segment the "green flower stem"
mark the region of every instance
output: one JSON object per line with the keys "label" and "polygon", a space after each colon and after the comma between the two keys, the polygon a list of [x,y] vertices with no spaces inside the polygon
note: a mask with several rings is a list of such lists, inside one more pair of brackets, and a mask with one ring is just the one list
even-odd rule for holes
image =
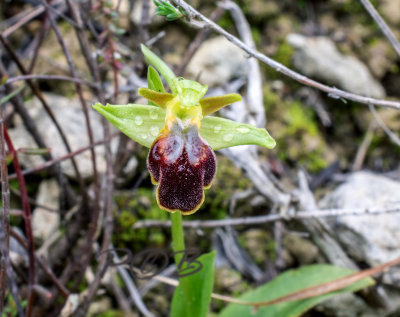
{"label": "green flower stem", "polygon": [[[186,250],[185,249],[183,230],[182,221],[182,217],[181,213],[177,212],[171,214],[172,228],[172,247],[174,252],[182,251]],[[179,253],[181,254],[175,254],[174,258],[175,260],[176,265],[178,266],[182,259],[183,255],[183,253]]]}
{"label": "green flower stem", "polygon": [[[182,220],[182,213],[176,212],[171,214],[172,230],[172,247],[174,252],[183,251],[185,250],[185,245],[184,240]],[[179,278],[179,282],[182,288],[183,292],[183,296],[188,297],[192,294],[190,282],[191,281],[184,277],[183,278]],[[177,269],[180,264],[185,253],[179,253],[174,255],[175,262]],[[187,297],[185,301],[186,305],[190,305],[191,302]],[[179,268],[182,269],[186,267],[186,263],[182,263],[184,264]]]}

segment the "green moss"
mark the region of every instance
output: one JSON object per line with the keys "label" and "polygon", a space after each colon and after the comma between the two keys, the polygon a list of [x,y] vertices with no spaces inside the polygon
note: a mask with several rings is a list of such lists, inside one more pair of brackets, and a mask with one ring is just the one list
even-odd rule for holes
{"label": "green moss", "polygon": [[122,211],[118,218],[118,221],[120,225],[124,228],[130,227],[134,224],[137,219],[132,213],[126,210],[125,210],[123,211]]}
{"label": "green moss", "polygon": [[390,67],[390,72],[393,74],[398,74],[400,69],[398,64],[393,64],[391,68]]}
{"label": "green moss", "polygon": [[279,45],[278,49],[273,58],[277,61],[284,65],[289,67],[291,64],[291,62],[293,54],[294,51],[292,46],[290,45],[285,41],[284,41]]}
{"label": "green moss", "polygon": [[227,29],[231,29],[234,24],[232,20],[231,15],[230,16],[229,12],[225,12],[227,13],[224,13],[222,17],[221,17],[217,23],[220,27],[226,30]]}
{"label": "green moss", "polygon": [[293,101],[295,102],[290,103],[287,108],[287,112],[285,113],[284,118],[287,124],[287,129],[285,133],[293,135],[300,131],[304,131],[312,136],[316,136],[318,133],[318,128],[314,120],[314,114],[312,109],[303,107],[301,103],[297,101]]}
{"label": "green moss", "polygon": [[[288,44],[285,39],[282,39],[276,51],[276,52],[271,58],[287,67],[291,67],[291,63],[294,52],[293,47]],[[279,72],[278,72],[274,69],[270,67],[266,67],[267,78],[270,79],[277,79],[282,77]]]}
{"label": "green moss", "polygon": [[251,27],[251,31],[252,37],[256,46],[260,45],[261,41],[261,35],[259,29],[255,27]]}
{"label": "green moss", "polygon": [[311,172],[316,172],[326,167],[328,163],[326,160],[326,144],[320,133],[313,109],[305,106],[297,101],[284,101],[267,87],[264,85],[264,105],[275,120],[270,120],[269,129],[277,141],[278,146],[276,152],[279,158],[283,161],[287,161],[304,167]]}
{"label": "green moss", "polygon": [[270,88],[268,84],[264,84],[263,87],[263,97],[264,107],[266,111],[271,111],[269,110],[275,108],[277,104],[281,102],[281,101],[278,95],[273,92]]}
{"label": "green moss", "polygon": [[[128,195],[128,197],[124,196],[116,197],[115,201],[117,202],[118,209],[123,211],[115,215],[116,221],[115,233],[113,238],[114,242],[117,247],[127,247],[134,250],[138,250],[143,249],[144,246],[155,247],[164,247],[164,243],[167,241],[163,230],[158,228],[144,229],[133,229],[133,224],[139,220],[168,220],[168,213],[159,208],[154,197],[152,188],[147,188],[143,187],[138,189],[133,196]],[[130,201],[126,202],[127,198]]]}

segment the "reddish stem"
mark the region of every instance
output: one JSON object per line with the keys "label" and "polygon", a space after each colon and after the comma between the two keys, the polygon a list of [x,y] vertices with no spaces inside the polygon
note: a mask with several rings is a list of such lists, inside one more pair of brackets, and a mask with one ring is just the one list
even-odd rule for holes
{"label": "reddish stem", "polygon": [[21,200],[24,213],[25,232],[27,237],[28,243],[29,265],[29,298],[27,308],[26,316],[30,316],[31,310],[33,303],[33,287],[35,280],[35,272],[34,249],[34,241],[31,220],[31,213],[25,180],[22,171],[21,166],[19,162],[17,152],[14,147],[11,139],[8,133],[6,126],[4,124],[4,134],[5,140],[10,151],[13,157],[13,165],[16,172],[21,194]]}

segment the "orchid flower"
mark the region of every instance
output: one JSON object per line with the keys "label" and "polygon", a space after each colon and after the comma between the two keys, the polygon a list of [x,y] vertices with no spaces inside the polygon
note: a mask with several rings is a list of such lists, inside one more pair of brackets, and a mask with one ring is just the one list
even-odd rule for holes
{"label": "orchid flower", "polygon": [[175,76],[171,69],[157,56],[142,44],[142,51],[147,61],[155,67],[162,75],[171,89],[171,93],[166,92],[157,71],[149,65],[148,74],[148,88],[139,88],[138,93],[149,101],[149,105],[132,104],[122,105],[102,105],[98,103],[92,106],[121,131],[140,144],[150,149],[147,160],[147,164],[153,184],[157,185],[156,196],[159,207],[164,210],[171,212],[179,212],[186,216],[198,211],[204,200],[204,190],[210,187],[216,172],[216,159],[213,150],[239,145],[253,144],[271,148],[275,147],[275,142],[265,129],[258,128],[250,125],[208,115],[234,102],[241,100],[241,96],[237,94],[231,94],[220,96],[203,98],[208,87],[197,82]]}

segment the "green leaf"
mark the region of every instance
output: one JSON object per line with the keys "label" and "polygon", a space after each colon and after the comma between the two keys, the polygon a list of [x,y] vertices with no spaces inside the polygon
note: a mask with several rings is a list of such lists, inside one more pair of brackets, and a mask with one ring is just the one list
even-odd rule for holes
{"label": "green leaf", "polygon": [[134,104],[120,105],[112,105],[108,104],[104,107],[101,103],[97,103],[92,107],[107,118],[106,119],[122,132],[135,141],[144,146],[149,148],[158,134],[165,124],[165,111],[155,106]]}
{"label": "green leaf", "polygon": [[204,117],[201,124],[200,134],[214,150],[240,145],[257,145],[266,147],[272,149],[276,144],[275,140],[270,136],[266,129],[258,128],[248,124],[241,123],[226,119],[217,117]]}
{"label": "green leaf", "polygon": [[7,75],[3,75],[3,76],[0,80],[0,85],[4,85],[7,81],[8,80],[8,76]]}
{"label": "green leaf", "polygon": [[172,302],[171,313],[171,317],[206,317],[208,312],[211,299],[211,295],[213,287],[214,265],[215,251],[209,252],[211,253],[204,254],[194,261],[198,261],[202,264],[202,268],[194,274],[181,278],[181,280],[185,279],[185,285],[190,285],[190,288],[183,290],[181,281],[175,290]]}
{"label": "green leaf", "polygon": [[[281,297],[293,292],[337,279],[356,272],[354,270],[323,264],[312,265],[306,266],[299,269],[288,271],[278,276],[268,283],[254,290],[248,292],[239,297],[239,299],[254,302],[266,301]],[[349,292],[354,292],[374,284],[373,278],[365,278],[346,287],[340,290],[315,297],[301,300],[281,303],[269,306],[260,307],[255,314],[251,306],[235,304],[228,305],[219,315],[219,317],[241,317],[245,316],[260,317],[294,317],[299,316],[320,302],[324,300],[339,294]]]}
{"label": "green leaf", "polygon": [[142,52],[145,57],[147,62],[155,67],[158,71],[164,78],[168,84],[173,94],[177,94],[177,93],[173,80],[176,77],[172,70],[168,67],[168,65],[155,54],[145,46],[146,45],[141,44],[141,48]]}
{"label": "green leaf", "polygon": [[148,83],[148,88],[157,92],[161,93],[165,92],[165,90],[161,79],[157,71],[151,66],[149,66],[148,69],[147,77]]}
{"label": "green leaf", "polygon": [[184,12],[180,7],[179,10],[178,10],[166,1],[162,1],[158,2],[159,1],[153,1],[157,7],[156,11],[156,15],[165,16],[167,20],[168,21],[172,21],[180,18],[184,16]]}
{"label": "green leaf", "polygon": [[49,148],[21,148],[17,150],[19,151],[17,152],[27,155],[42,155],[47,154],[51,152],[51,149]]}
{"label": "green leaf", "polygon": [[1,97],[0,104],[3,104],[7,102],[14,97],[20,93],[25,87],[23,84],[22,86],[21,86],[15,90],[13,91],[9,94],[2,98]]}

